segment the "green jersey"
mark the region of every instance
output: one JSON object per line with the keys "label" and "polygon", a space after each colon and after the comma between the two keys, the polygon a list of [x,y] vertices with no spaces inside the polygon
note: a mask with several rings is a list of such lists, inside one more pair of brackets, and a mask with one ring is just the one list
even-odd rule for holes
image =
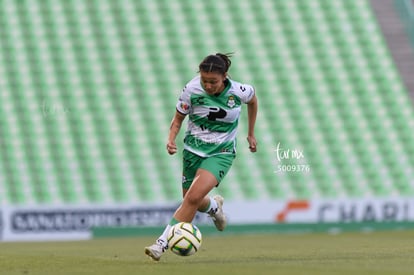
{"label": "green jersey", "polygon": [[210,95],[205,92],[201,84],[199,75],[190,81],[184,88],[176,106],[177,111],[185,115],[189,115],[188,125],[184,141],[184,149],[192,152],[202,157],[207,157],[219,154],[236,154],[236,139],[238,122],[241,110],[241,105],[250,101],[253,97],[255,93],[254,87],[248,84],[244,84],[228,79],[224,91],[217,95]]}

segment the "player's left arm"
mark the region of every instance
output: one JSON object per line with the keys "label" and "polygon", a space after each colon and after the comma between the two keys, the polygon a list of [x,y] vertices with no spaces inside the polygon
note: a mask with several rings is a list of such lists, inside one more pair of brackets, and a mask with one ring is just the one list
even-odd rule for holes
{"label": "player's left arm", "polygon": [[253,96],[249,102],[247,102],[248,120],[248,133],[247,140],[249,144],[249,148],[252,153],[253,151],[253,153],[257,151],[257,143],[254,132],[256,120],[258,109],[258,101],[256,95],[253,95]]}

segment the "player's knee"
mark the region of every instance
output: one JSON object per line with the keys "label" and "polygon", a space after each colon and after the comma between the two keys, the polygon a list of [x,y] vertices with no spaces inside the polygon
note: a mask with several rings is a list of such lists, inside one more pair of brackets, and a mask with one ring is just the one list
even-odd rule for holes
{"label": "player's knee", "polygon": [[203,197],[197,194],[194,194],[190,192],[186,194],[184,198],[184,202],[193,207],[197,207],[197,209],[202,201]]}

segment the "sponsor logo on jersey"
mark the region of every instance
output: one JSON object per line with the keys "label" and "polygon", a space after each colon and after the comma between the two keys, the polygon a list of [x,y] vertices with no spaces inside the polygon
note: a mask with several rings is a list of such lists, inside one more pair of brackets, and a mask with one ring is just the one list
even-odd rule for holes
{"label": "sponsor logo on jersey", "polygon": [[186,111],[189,110],[189,105],[184,102],[181,102],[181,106],[182,110]]}

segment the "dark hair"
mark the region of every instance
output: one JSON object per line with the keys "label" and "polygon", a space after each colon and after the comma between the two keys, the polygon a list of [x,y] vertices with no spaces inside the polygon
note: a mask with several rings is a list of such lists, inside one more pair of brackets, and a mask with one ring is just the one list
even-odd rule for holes
{"label": "dark hair", "polygon": [[204,58],[204,59],[199,65],[199,71],[206,72],[214,72],[222,74],[226,73],[229,69],[231,65],[231,63],[230,56],[231,58],[233,53],[228,53],[224,54],[220,53],[216,53],[215,55],[210,55]]}

